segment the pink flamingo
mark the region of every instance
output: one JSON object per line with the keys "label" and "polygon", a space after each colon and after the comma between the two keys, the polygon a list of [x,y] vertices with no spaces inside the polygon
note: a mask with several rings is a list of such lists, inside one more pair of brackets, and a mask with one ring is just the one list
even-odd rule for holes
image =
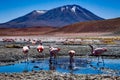
{"label": "pink flamingo", "polygon": [[[37,50],[39,53],[42,53],[44,49],[44,48],[41,42],[40,41],[40,45],[38,45]],[[43,57],[44,59],[44,55],[43,53]]]}
{"label": "pink flamingo", "polygon": [[31,46],[23,46],[23,52],[27,57],[27,61],[28,59],[28,54],[30,47]]}
{"label": "pink flamingo", "polygon": [[34,46],[37,42],[36,40],[32,40],[31,42]]}
{"label": "pink flamingo", "polygon": [[[103,53],[107,51],[107,48],[96,48],[94,49],[92,45],[88,45],[91,47],[91,54],[90,55],[98,57],[98,61],[99,63],[99,58]],[[103,56],[102,59],[102,60],[104,64]]]}
{"label": "pink flamingo", "polygon": [[39,46],[38,44],[37,51],[40,53],[42,53],[44,49],[43,45],[42,44],[41,42]]}
{"label": "pink flamingo", "polygon": [[27,58],[25,62],[26,62],[25,70],[22,72],[28,72],[28,61],[27,63],[28,59],[28,54],[30,47],[31,46],[23,46],[23,52]]}
{"label": "pink flamingo", "polygon": [[50,51],[49,49],[50,53],[50,64],[51,62],[52,57],[54,57],[55,60],[56,58],[57,53],[60,51],[60,48],[56,48],[49,46]]}
{"label": "pink flamingo", "polygon": [[[40,43],[37,47],[37,51],[40,53],[42,53],[44,49],[43,44],[42,46],[42,42],[40,42]],[[32,70],[34,70],[34,68],[36,68],[43,69],[39,67],[38,64],[34,66]],[[44,53],[43,55],[43,61],[44,59]],[[33,62],[35,62],[34,60]]]}
{"label": "pink flamingo", "polygon": [[30,46],[23,46],[23,53],[26,54],[27,54],[30,48]]}
{"label": "pink flamingo", "polygon": [[74,50],[70,50],[68,53],[70,57],[70,62],[69,60],[70,64],[69,68],[72,69],[73,68],[73,64],[71,63],[74,63],[74,59],[73,58],[75,54],[75,51]]}
{"label": "pink flamingo", "polygon": [[75,56],[75,51],[74,50],[70,50],[68,53],[71,59],[72,57],[73,59],[74,54]]}

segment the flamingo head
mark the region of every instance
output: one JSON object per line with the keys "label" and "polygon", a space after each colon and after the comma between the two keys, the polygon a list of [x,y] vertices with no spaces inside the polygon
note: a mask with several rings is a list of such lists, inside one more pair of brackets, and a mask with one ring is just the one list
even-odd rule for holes
{"label": "flamingo head", "polygon": [[106,52],[107,50],[107,48],[103,48],[103,51]]}
{"label": "flamingo head", "polygon": [[51,45],[46,45],[50,48],[51,48]]}
{"label": "flamingo head", "polygon": [[73,50],[71,50],[68,52],[70,57],[72,58],[75,54],[75,51]]}
{"label": "flamingo head", "polygon": [[42,41],[40,39],[39,44],[42,45]]}
{"label": "flamingo head", "polygon": [[27,46],[30,50],[30,46],[28,45]]}
{"label": "flamingo head", "polygon": [[60,48],[58,48],[58,51],[60,51]]}

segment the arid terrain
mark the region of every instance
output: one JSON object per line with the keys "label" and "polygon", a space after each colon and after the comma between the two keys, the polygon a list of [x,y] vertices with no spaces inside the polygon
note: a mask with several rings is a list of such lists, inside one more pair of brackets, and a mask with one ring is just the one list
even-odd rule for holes
{"label": "arid terrain", "polygon": [[40,35],[41,34],[42,35],[48,32],[56,29],[57,28],[45,27],[34,27],[36,28],[32,27],[34,28],[0,28],[0,36],[20,36],[33,35]]}
{"label": "arid terrain", "polygon": [[116,18],[114,19],[103,20],[97,21],[82,22],[66,26],[62,27],[63,28],[47,27],[40,27],[40,26],[28,28],[0,28],[0,36],[29,36],[27,35],[32,36],[32,35],[39,36],[37,35],[46,36],[59,36],[57,37],[62,36],[103,36],[101,35],[106,36],[104,35],[110,36],[119,35],[120,33],[120,18]]}
{"label": "arid terrain", "polygon": [[82,33],[87,32],[85,33],[92,32],[107,32],[118,33],[120,28],[120,18],[116,18],[114,19],[102,20],[98,21],[94,21],[84,22],[76,23],[71,25],[65,26],[64,27],[54,31],[52,32],[57,32],[72,33]]}

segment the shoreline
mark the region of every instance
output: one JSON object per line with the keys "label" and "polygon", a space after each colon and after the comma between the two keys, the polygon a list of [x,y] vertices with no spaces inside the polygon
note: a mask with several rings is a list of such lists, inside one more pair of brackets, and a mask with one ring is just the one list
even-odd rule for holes
{"label": "shoreline", "polygon": [[78,74],[68,74],[64,73],[64,74],[54,71],[46,71],[40,70],[42,71],[36,71],[30,72],[24,73],[26,72],[22,73],[11,73],[13,74],[9,73],[0,73],[0,79],[5,80],[120,80],[120,76],[108,75],[98,75],[100,74],[92,75],[86,75],[82,74],[84,75]]}
{"label": "shoreline", "polygon": [[[6,62],[8,61],[5,62],[1,62],[1,59],[0,62],[0,66],[12,65],[13,64],[24,62],[27,60],[23,59],[18,59],[20,60],[10,61]],[[120,58],[120,54],[119,56],[115,55],[116,56],[108,55],[110,56],[106,55],[104,55],[102,56],[106,59],[119,59]],[[33,61],[43,59],[49,59],[49,57],[45,56],[47,57],[42,58],[44,57],[36,58],[29,58],[29,61]],[[84,55],[80,55],[82,54],[76,56],[76,55],[73,57],[78,58],[86,58],[86,56]],[[58,58],[63,57],[69,58],[68,57],[70,56],[67,56],[63,55],[65,56],[57,56]],[[95,58],[97,57],[92,56],[89,56],[89,58]]]}

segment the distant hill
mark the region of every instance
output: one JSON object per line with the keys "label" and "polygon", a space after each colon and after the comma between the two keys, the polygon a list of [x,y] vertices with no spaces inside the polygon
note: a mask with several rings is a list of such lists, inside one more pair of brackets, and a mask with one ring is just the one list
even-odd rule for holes
{"label": "distant hill", "polygon": [[114,18],[116,19],[112,19],[104,20],[96,21],[82,22],[70,25],[62,27],[62,28],[56,30],[51,32],[52,33],[57,32],[70,33],[74,33],[89,32],[109,32],[120,33],[120,18]]}
{"label": "distant hill", "polygon": [[74,33],[72,34],[77,33],[84,33],[95,32],[93,33],[98,32],[111,32],[115,34],[120,34],[120,18],[116,18],[114,19],[110,19],[106,20],[96,21],[82,22],[66,26],[65,26],[61,28],[47,27],[49,26],[44,27],[46,26],[42,27],[43,26],[38,26],[34,27],[36,26],[29,28],[0,28],[0,36],[9,35],[14,35],[18,36],[16,35],[22,35],[20,36],[25,35],[51,35],[58,34],[63,33],[61,34],[66,33]]}
{"label": "distant hill", "polygon": [[80,5],[67,5],[59,7],[49,10],[35,10],[21,17],[17,18],[5,23],[1,24],[0,23],[0,28],[24,28],[28,27],[41,26],[48,26],[57,27],[61,27],[75,23],[79,22],[83,22],[97,20],[103,20],[103,18],[97,16],[88,10],[79,6]]}
{"label": "distant hill", "polygon": [[45,27],[35,26],[37,27],[26,28],[22,29],[24,28],[0,28],[0,36],[20,36],[33,35],[44,35],[46,33],[56,30],[56,28],[48,27],[47,26]]}

